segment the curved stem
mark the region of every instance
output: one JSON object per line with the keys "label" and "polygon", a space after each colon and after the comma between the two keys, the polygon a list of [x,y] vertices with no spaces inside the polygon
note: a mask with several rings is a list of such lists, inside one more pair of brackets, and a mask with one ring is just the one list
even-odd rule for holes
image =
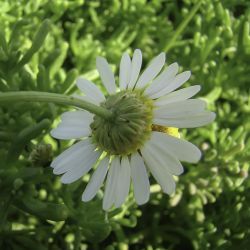
{"label": "curved stem", "polygon": [[102,117],[106,119],[108,119],[112,116],[112,112],[102,107],[80,99],[70,96],[68,96],[60,94],[44,92],[34,91],[17,91],[13,92],[0,92],[0,105],[3,104],[8,104],[16,102],[44,102],[48,103],[50,102],[58,104],[74,106],[88,111]]}

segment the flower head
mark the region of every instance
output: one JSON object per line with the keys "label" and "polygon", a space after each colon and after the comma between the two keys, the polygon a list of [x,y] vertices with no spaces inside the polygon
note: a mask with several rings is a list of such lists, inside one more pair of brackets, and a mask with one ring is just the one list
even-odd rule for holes
{"label": "flower head", "polygon": [[62,121],[57,128],[53,129],[51,133],[53,137],[60,139],[82,139],[58,156],[51,164],[54,174],[63,174],[61,181],[65,183],[71,183],[79,179],[93,167],[96,167],[94,172],[82,196],[82,201],[89,201],[94,197],[106,178],[103,207],[106,211],[113,206],[120,207],[128,195],[132,181],[135,199],[138,204],[144,204],[149,200],[150,186],[148,172],[152,174],[165,193],[171,194],[176,190],[173,175],[179,175],[184,171],[180,161],[195,163],[200,159],[201,153],[199,149],[189,142],[179,138],[178,128],[187,128],[198,127],[212,122],[216,114],[205,110],[206,103],[198,99],[189,99],[201,90],[199,85],[176,90],[190,78],[191,73],[188,71],[178,74],[178,64],[174,63],[162,70],[165,63],[165,56],[164,52],[155,57],[141,75],[142,55],[140,49],[135,49],[132,59],[125,52],[120,61],[119,88],[115,82],[115,78],[105,58],[98,57],[95,63],[107,92],[106,96],[94,83],[82,78],[77,79],[77,86],[86,95],[80,98],[104,107],[112,112],[112,117],[108,119],[103,118],[83,110],[62,113]]}

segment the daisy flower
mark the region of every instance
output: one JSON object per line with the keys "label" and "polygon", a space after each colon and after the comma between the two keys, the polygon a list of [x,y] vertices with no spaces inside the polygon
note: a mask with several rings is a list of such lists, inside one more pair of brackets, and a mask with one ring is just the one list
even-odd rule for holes
{"label": "daisy flower", "polygon": [[101,106],[111,111],[113,115],[109,120],[83,110],[64,112],[61,117],[61,122],[58,127],[52,130],[51,135],[58,139],[81,139],[55,159],[51,165],[54,174],[59,175],[63,174],[61,178],[62,183],[69,184],[79,179],[93,168],[96,168],[82,195],[82,200],[86,202],[94,197],[106,179],[103,203],[103,210],[109,210],[112,206],[120,207],[125,201],[132,183],[135,200],[140,205],[146,203],[149,199],[150,192],[149,173],[151,173],[162,189],[164,193],[171,194],[175,191],[175,182],[173,177],[183,173],[183,168],[180,161],[195,163],[201,158],[201,152],[197,147],[189,142],[179,138],[178,128],[189,128],[198,127],[212,122],[216,114],[205,110],[206,103],[198,99],[189,99],[201,90],[199,85],[192,86],[177,90],[181,86],[190,78],[191,72],[187,71],[178,74],[178,64],[174,63],[163,69],[165,62],[165,52],[154,58],[145,70],[140,74],[142,63],[142,52],[136,48],[132,58],[125,52],[120,60],[119,86],[116,85],[114,74],[105,58],[100,57],[96,58],[96,65],[107,93],[106,95],[92,82],[82,78],[77,79],[77,86],[86,95],[80,98]]}

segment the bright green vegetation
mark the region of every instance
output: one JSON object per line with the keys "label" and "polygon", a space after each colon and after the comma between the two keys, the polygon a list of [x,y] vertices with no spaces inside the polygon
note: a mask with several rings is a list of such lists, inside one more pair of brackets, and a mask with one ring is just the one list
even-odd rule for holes
{"label": "bright green vegetation", "polygon": [[170,197],[162,193],[151,178],[152,190],[150,202],[140,208],[136,205],[131,195],[123,207],[106,214],[101,210],[102,192],[93,202],[85,203],[81,202],[81,195],[89,177],[70,185],[61,185],[58,177],[53,176],[49,163],[53,154],[58,155],[73,142],[57,141],[50,137],[49,132],[59,121],[59,117],[62,112],[71,108],[50,103],[17,103],[11,102],[0,108],[0,249],[42,249],[101,249],[192,250],[222,250],[249,249],[250,237],[250,182],[248,176],[250,157],[250,89],[249,85],[250,73],[250,2],[245,0],[229,0],[225,1],[209,0],[184,0],[180,1],[154,0],[118,0],[96,1],[78,0],[72,1],[50,0],[12,1],[0,0],[0,91],[42,91],[69,95],[77,91],[74,82],[77,76],[81,74],[100,85],[100,80],[95,69],[95,58],[99,55],[105,56],[114,65],[113,69],[117,74],[120,57],[124,51],[132,52],[137,47],[143,51],[145,65],[156,55],[163,51],[167,52],[168,63],[178,62],[182,70],[192,70],[191,84],[201,84],[202,90],[199,96],[208,102],[208,108],[217,113],[216,121],[211,125],[197,129],[180,130],[182,136],[200,147],[203,152],[203,158],[197,165],[183,163],[186,172],[178,178],[176,194]]}

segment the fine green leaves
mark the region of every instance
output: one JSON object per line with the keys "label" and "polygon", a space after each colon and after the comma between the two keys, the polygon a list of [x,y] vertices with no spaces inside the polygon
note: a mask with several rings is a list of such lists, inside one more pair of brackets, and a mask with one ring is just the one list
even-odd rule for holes
{"label": "fine green leaves", "polygon": [[50,24],[49,20],[45,20],[41,25],[35,35],[33,40],[31,48],[23,55],[22,59],[18,62],[16,70],[19,68],[23,66],[30,61],[31,57],[40,49],[43,44],[45,39],[49,32],[50,28]]}

